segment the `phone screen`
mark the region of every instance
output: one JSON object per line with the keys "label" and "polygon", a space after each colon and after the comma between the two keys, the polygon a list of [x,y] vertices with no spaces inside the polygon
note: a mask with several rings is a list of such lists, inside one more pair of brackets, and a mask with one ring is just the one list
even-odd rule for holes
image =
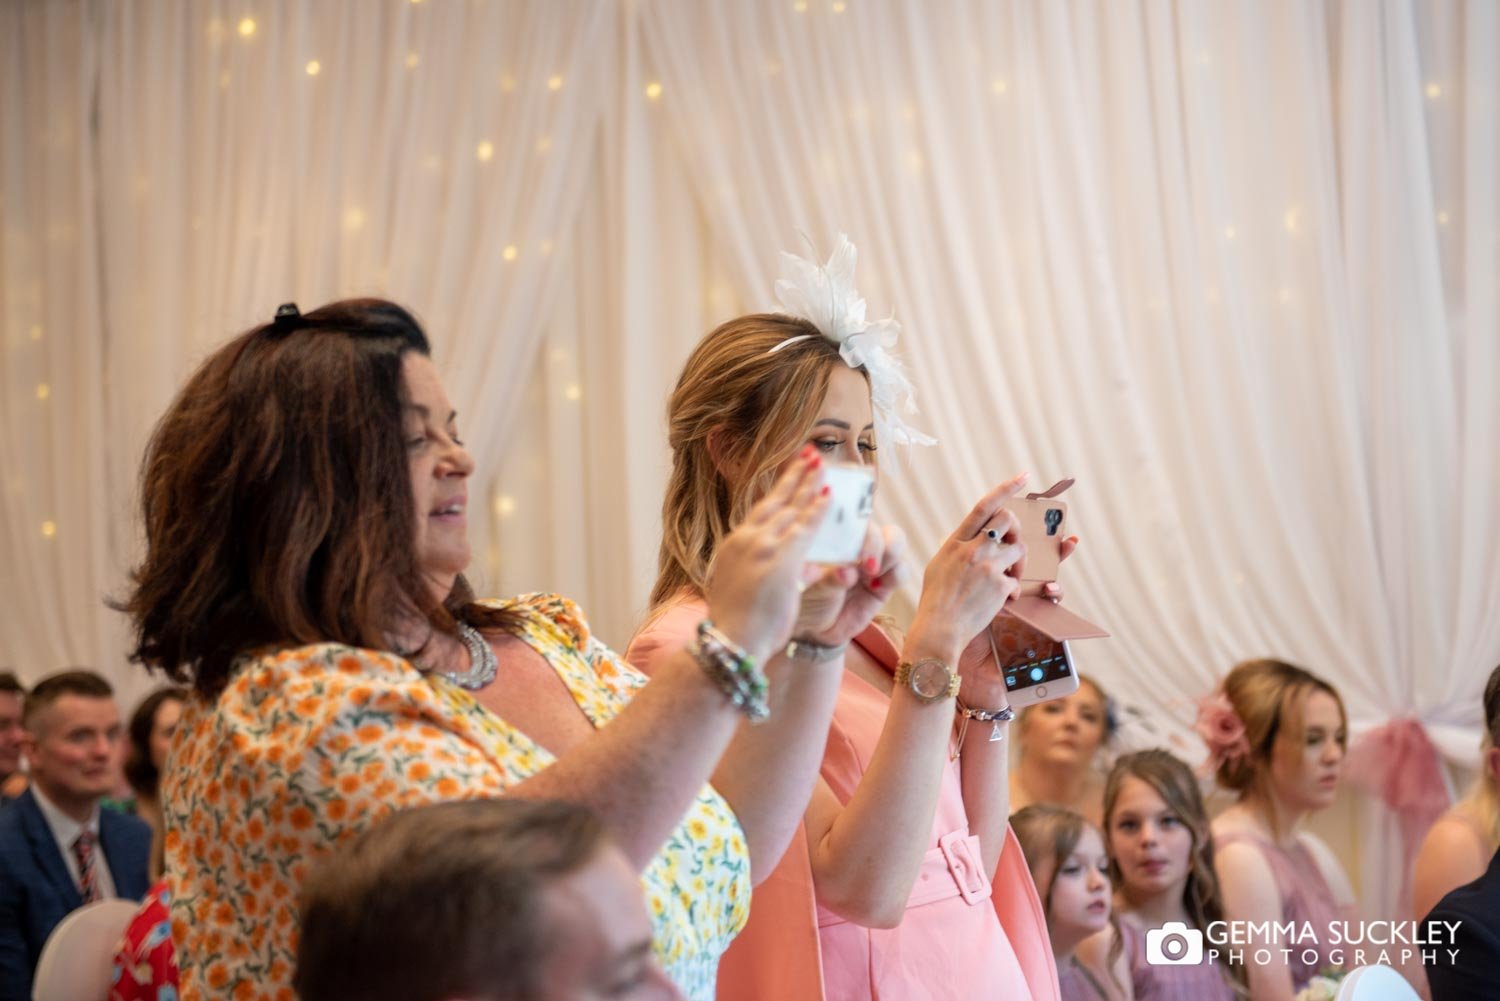
{"label": "phone screen", "polygon": [[994,623],[992,631],[999,668],[1008,690],[1012,692],[1070,677],[1072,673],[1070,658],[1063,642],[1052,639],[1018,619],[1003,614]]}
{"label": "phone screen", "polygon": [[1002,672],[1008,690],[1014,691],[1066,678],[1071,675],[1071,665],[1061,643],[1049,640],[1046,645],[1031,649],[1014,662],[1003,663]]}

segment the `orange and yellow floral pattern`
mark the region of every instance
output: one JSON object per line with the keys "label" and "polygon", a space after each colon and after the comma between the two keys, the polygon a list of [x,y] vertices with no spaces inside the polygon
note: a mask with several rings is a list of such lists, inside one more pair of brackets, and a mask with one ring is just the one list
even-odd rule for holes
{"label": "orange and yellow floral pattern", "polygon": [[[297,941],[297,907],[301,883],[317,858],[396,809],[444,800],[493,796],[551,764],[553,756],[443,677],[423,674],[400,656],[335,644],[319,644],[247,656],[238,664],[225,691],[211,704],[195,697],[185,709],[162,788],[173,937],[177,948],[182,998],[291,999]],[[748,918],[751,876],[741,827],[722,797],[706,786],[643,878],[659,959],[690,1000],[712,1000],[718,958]],[[596,728],[610,721],[646,679],[591,635],[576,606],[557,595],[530,595],[492,604],[522,613],[516,633],[547,659]]]}

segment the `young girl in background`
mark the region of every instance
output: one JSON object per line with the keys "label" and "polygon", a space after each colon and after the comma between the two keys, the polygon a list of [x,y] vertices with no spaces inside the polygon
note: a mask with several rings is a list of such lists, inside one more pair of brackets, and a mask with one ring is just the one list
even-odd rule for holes
{"label": "young girl in background", "polygon": [[1122,960],[1112,970],[1100,961],[1099,949],[1088,955],[1080,955],[1079,946],[1087,940],[1106,937],[1112,925],[1108,858],[1100,830],[1077,812],[1037,802],[1012,815],[1011,824],[1019,840],[1043,905],[1057,969],[1061,1001],[1133,1001],[1130,982]]}
{"label": "young girl in background", "polygon": [[1233,1001],[1241,993],[1230,968],[1203,954],[1201,963],[1150,964],[1145,934],[1174,921],[1206,934],[1210,923],[1224,919],[1223,902],[1213,864],[1213,845],[1207,817],[1196,780],[1188,766],[1167,751],[1155,749],[1130,754],[1117,761],[1106,781],[1104,807],[1111,876],[1115,886],[1119,935],[1102,935],[1081,950],[1088,957],[1092,947],[1123,958],[1136,1001]]}

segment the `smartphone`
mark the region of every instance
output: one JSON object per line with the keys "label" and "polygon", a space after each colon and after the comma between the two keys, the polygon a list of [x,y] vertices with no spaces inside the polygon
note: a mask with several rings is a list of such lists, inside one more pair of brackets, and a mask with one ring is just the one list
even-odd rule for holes
{"label": "smartphone", "polygon": [[873,509],[875,482],[873,470],[855,465],[832,465],[825,468],[824,483],[829,489],[829,505],[822,524],[818,528],[805,558],[807,562],[834,565],[851,564],[857,561],[864,544],[867,528]]}
{"label": "smartphone", "polygon": [[1079,682],[1068,641],[1054,639],[1015,617],[1003,613],[991,624],[991,637],[995,644],[995,654],[1001,675],[1005,683],[1010,705],[1019,710],[1029,705],[1064,697],[1078,690]]}
{"label": "smartphone", "polygon": [[1023,583],[1022,593],[1034,594],[1040,592],[1042,584],[1057,580],[1061,559],[1061,544],[1068,534],[1066,530],[1067,505],[1054,498],[1018,498],[1007,502],[1006,506],[1015,514],[1019,522],[1019,541],[1026,546],[1026,556],[1020,579]]}

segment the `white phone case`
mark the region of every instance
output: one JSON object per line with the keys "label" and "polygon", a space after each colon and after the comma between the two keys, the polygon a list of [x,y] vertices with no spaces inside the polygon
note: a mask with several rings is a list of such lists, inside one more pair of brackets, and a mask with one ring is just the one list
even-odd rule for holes
{"label": "white phone case", "polygon": [[829,504],[823,523],[817,530],[806,556],[808,562],[836,565],[854,563],[859,557],[873,507],[875,480],[871,470],[854,465],[833,465],[825,469],[824,482],[830,489]]}

